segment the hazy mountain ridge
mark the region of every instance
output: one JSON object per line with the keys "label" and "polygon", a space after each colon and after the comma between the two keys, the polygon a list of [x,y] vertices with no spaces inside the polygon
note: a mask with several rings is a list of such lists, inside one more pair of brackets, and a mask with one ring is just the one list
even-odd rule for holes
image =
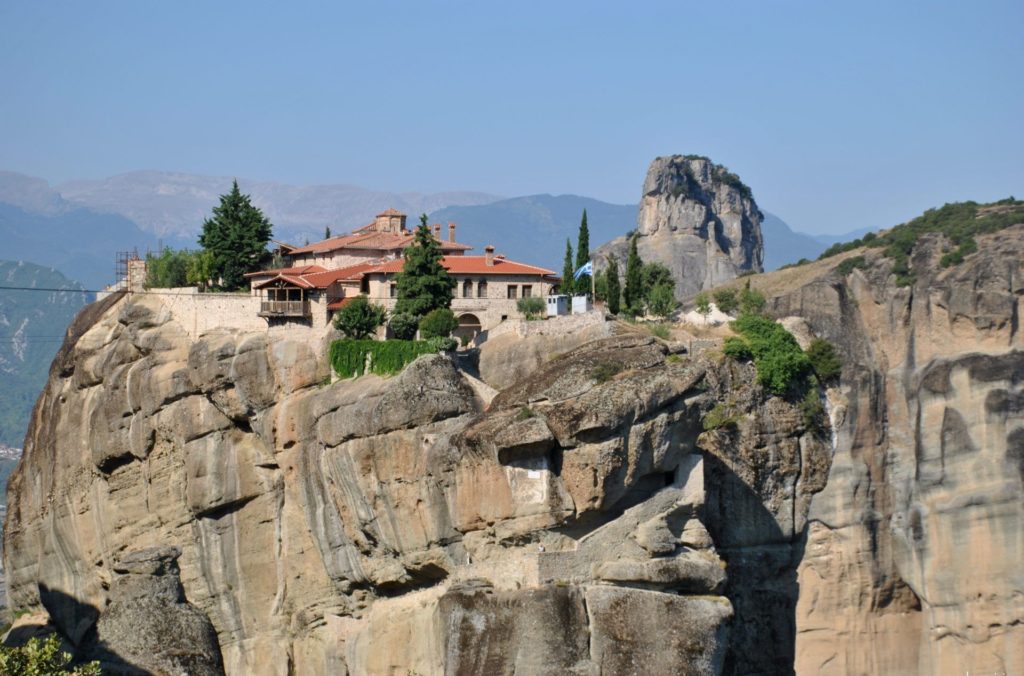
{"label": "hazy mountain ridge", "polygon": [[508,199],[485,205],[449,207],[429,214],[431,221],[444,223],[451,221],[457,222],[457,240],[474,245],[479,253],[487,243],[495,245],[498,251],[512,259],[547,267],[561,273],[566,239],[570,239],[575,252],[579,225],[583,209],[587,210],[591,249],[636,227],[637,205],[617,205],[582,196],[541,194]]}
{"label": "hazy mountain ridge", "polygon": [[60,345],[66,326],[87,300],[80,284],[69,279],[54,269],[23,262],[0,261],[0,285],[65,290],[44,292],[30,291],[0,291],[0,375],[3,379],[4,393],[0,400],[0,443],[16,447],[22,443],[31,410],[41,388],[45,383],[50,362]]}
{"label": "hazy mountain ridge", "polygon": [[[334,184],[302,186],[276,182],[251,180],[240,177],[238,181],[243,192],[252,196],[254,204],[263,210],[275,227],[274,236],[278,239],[299,241],[321,237],[326,226],[338,232],[360,227],[371,221],[374,215],[388,208],[396,208],[412,217],[451,205],[475,205],[498,201],[501,197],[480,192],[456,191],[427,194],[413,192],[399,193],[372,190],[348,184]],[[63,183],[54,188],[63,198],[98,211],[119,214],[136,222],[144,229],[162,237],[194,238],[222,194],[230,191],[232,178],[157,171],[135,171],[99,180],[82,180]]]}

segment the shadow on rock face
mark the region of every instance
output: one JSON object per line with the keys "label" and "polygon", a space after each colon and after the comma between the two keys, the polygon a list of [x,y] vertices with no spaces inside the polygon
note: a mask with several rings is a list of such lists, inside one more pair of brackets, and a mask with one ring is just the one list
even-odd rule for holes
{"label": "shadow on rock face", "polygon": [[27,624],[15,627],[7,638],[6,645],[24,645],[30,638],[57,632],[68,639],[76,659],[83,661],[99,660],[104,674],[172,674],[187,673],[193,676],[218,676],[224,673],[220,649],[213,626],[207,616],[185,599],[177,561],[180,551],[172,546],[129,552],[114,565],[115,578],[110,590],[108,604],[102,611],[63,592],[40,585],[39,591],[42,602],[56,626]]}

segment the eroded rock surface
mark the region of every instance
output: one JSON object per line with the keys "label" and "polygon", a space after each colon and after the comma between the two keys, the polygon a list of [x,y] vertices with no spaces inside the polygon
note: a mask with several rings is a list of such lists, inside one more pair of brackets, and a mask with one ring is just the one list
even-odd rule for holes
{"label": "eroded rock surface", "polygon": [[[724,594],[728,572],[705,521],[705,464],[698,442],[701,416],[714,404],[707,373],[715,363],[668,357],[668,348],[651,337],[619,336],[600,339],[523,369],[523,379],[498,393],[487,408],[449,358],[422,357],[392,379],[370,376],[324,385],[328,365],[305,344],[272,334],[214,333],[191,341],[154,296],[119,299],[90,311],[61,352],[37,409],[21,469],[12,480],[5,534],[11,600],[16,608],[46,607],[59,630],[82,650],[95,637],[138,669],[213,674],[222,662],[226,673],[720,673],[726,664],[733,604]],[[202,618],[210,621],[212,644],[179,664],[149,644],[158,624],[185,636],[204,636]],[[141,552],[175,552],[181,583],[150,574]],[[125,605],[126,589],[153,591],[137,609],[159,619],[144,623]]]}
{"label": "eroded rock surface", "polygon": [[[744,271],[762,271],[763,243],[760,226],[763,217],[749,189],[732,173],[702,156],[677,156],[658,157],[651,163],[644,183],[637,220],[637,249],[644,262],[659,262],[670,270],[676,282],[676,298],[684,299],[699,291],[732,280]],[[595,254],[601,267],[607,255],[618,258],[620,271],[624,271],[630,243],[628,237],[620,237],[600,247]]]}

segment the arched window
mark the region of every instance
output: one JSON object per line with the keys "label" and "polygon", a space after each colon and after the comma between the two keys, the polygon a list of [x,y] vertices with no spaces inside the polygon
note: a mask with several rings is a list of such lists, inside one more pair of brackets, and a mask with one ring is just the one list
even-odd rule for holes
{"label": "arched window", "polygon": [[472,298],[473,294],[473,283],[469,280],[465,280],[463,283],[462,298]]}
{"label": "arched window", "polygon": [[484,278],[478,282],[477,287],[477,296],[480,298],[487,298],[487,282]]}

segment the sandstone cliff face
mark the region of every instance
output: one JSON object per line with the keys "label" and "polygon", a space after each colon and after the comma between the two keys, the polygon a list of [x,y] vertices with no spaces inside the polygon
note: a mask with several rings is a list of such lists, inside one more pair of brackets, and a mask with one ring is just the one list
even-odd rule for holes
{"label": "sandstone cliff face", "polygon": [[[83,653],[160,673],[173,670],[143,649],[148,637],[133,635],[125,590],[167,587],[160,607],[166,622],[202,636],[204,619],[214,630],[219,654],[191,662],[230,673],[588,674],[719,673],[737,660],[729,636],[730,617],[755,618],[750,580],[717,552],[718,537],[730,547],[791,546],[803,524],[807,492],[821,487],[828,461],[803,462],[801,456],[828,458],[827,443],[808,436],[792,406],[777,401],[766,423],[749,366],[721,375],[717,363],[668,356],[668,347],[648,337],[622,336],[596,340],[544,363],[531,361],[536,371],[496,394],[488,409],[451,360],[441,356],[423,357],[394,378],[365,377],[326,385],[327,363],[304,344],[268,334],[209,334],[191,342],[155,297],[135,297],[90,306],[73,327],[34,414],[23,462],[11,482],[5,553],[12,608],[45,608],[53,622]],[[726,390],[746,393],[735,403],[746,419],[727,441],[702,436],[701,417]],[[173,546],[181,577],[139,586],[133,565]],[[784,496],[766,476],[739,476],[736,469],[755,448],[773,449],[764,471],[785,466]],[[756,513],[774,535],[728,534],[732,503]],[[752,484],[742,500],[723,497],[705,486],[709,475]],[[771,641],[743,630],[738,645]],[[792,597],[781,621],[792,627]],[[821,476],[808,480],[800,464]]]}
{"label": "sandstone cliff face", "polygon": [[[743,271],[762,271],[763,243],[760,228],[762,216],[748,188],[734,175],[706,158],[693,156],[658,157],[651,163],[644,183],[637,220],[638,251],[643,261],[663,263],[671,272],[676,282],[676,295],[682,299],[735,278]],[[629,245],[627,237],[620,237],[596,250],[598,266],[603,268],[606,255],[618,258],[620,271],[624,271]]]}
{"label": "sandstone cliff face", "polygon": [[844,277],[829,271],[770,301],[776,315],[801,315],[815,332],[838,344],[847,361],[841,390],[832,394],[837,448],[825,489],[812,500],[806,546],[799,572],[796,668],[799,673],[1024,673],[1024,490],[1021,483],[1024,452],[1024,342],[1020,325],[1024,310],[1024,226],[979,238],[979,251],[958,266],[944,271],[938,264],[944,242],[928,238],[915,251],[912,265],[918,279],[913,286],[898,288],[889,274],[891,263],[876,250],[867,250],[868,267]]}

